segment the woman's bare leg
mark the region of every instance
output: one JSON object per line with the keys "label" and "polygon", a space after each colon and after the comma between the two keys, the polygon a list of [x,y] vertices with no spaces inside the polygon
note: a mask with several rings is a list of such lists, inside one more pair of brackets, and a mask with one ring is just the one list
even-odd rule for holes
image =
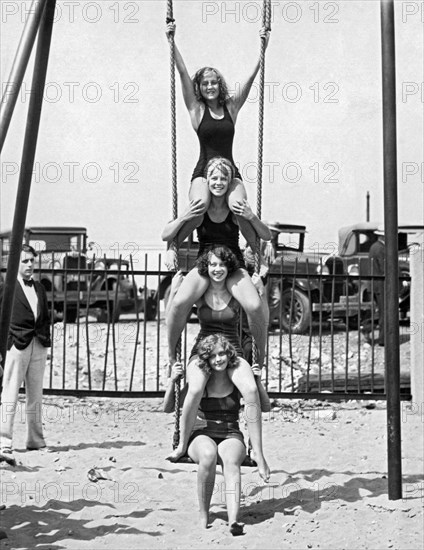
{"label": "woman's bare leg", "polygon": [[190,444],[188,450],[188,454],[193,461],[199,465],[197,476],[197,488],[199,507],[199,519],[201,527],[208,528],[210,503],[215,489],[215,482],[217,458],[217,445],[212,439],[205,435],[198,435]]}
{"label": "woman's bare leg", "polygon": [[195,267],[187,275],[184,279],[170,304],[168,304],[167,313],[168,352],[170,361],[173,365],[176,359],[176,348],[178,340],[186,324],[187,318],[193,305],[206,291],[209,285],[209,279],[200,275]]}
{"label": "woman's bare leg", "polygon": [[[229,208],[233,213],[233,205],[238,201],[242,201],[247,198],[246,190],[243,182],[238,178],[234,178],[231,183],[227,195],[227,200]],[[242,234],[253,251],[256,249],[256,240],[257,236],[256,232],[249,221],[242,217],[236,215],[240,230]]]}
{"label": "woman's bare leg", "polygon": [[231,438],[223,441],[218,445],[218,456],[222,465],[225,482],[225,495],[227,507],[228,519],[230,527],[234,524],[238,522],[238,517],[240,508],[241,490],[241,474],[240,467],[246,455],[246,447],[241,441],[235,438]]}
{"label": "woman's bare leg", "polygon": [[245,406],[244,413],[247,424],[249,435],[258,465],[259,473],[264,480],[268,482],[270,471],[263,454],[262,439],[262,418],[260,400],[256,383],[250,365],[243,359],[239,357],[239,365],[234,368],[228,369],[228,374],[233,383],[239,390],[245,402]]}
{"label": "woman's bare leg", "polygon": [[189,200],[201,200],[204,207],[204,213],[208,208],[210,203],[211,197],[206,178],[198,177],[192,180],[189,191]]}
{"label": "woman's bare leg", "polygon": [[261,366],[263,365],[265,358],[266,343],[269,319],[267,315],[267,308],[265,308],[256,288],[246,270],[239,269],[227,279],[227,287],[229,291],[240,304],[246,313],[250,331],[255,340],[255,343],[258,349],[258,358],[257,363]]}

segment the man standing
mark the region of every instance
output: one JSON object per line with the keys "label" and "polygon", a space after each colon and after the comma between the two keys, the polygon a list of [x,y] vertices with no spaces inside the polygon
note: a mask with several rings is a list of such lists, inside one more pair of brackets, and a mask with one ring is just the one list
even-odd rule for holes
{"label": "man standing", "polygon": [[[36,450],[47,446],[43,437],[42,417],[42,394],[44,373],[47,356],[47,349],[51,344],[49,315],[47,299],[45,290],[41,283],[32,279],[36,254],[35,250],[30,245],[23,245],[21,251],[18,275],[7,343],[8,350],[5,363],[2,384],[0,415],[0,461],[14,463],[13,452],[13,426],[18,400],[19,388],[25,380],[26,400],[27,432],[26,446],[28,450]],[[0,307],[3,295],[0,288]]]}
{"label": "man standing", "polygon": [[[370,269],[372,274],[375,276],[385,276],[385,245],[384,232],[381,228],[374,232],[379,238],[372,244],[369,250]],[[378,343],[380,346],[384,346],[384,325],[385,307],[384,284],[384,280],[374,280],[373,288],[379,312],[378,321],[379,330]],[[365,340],[369,343],[371,343],[369,337]]]}

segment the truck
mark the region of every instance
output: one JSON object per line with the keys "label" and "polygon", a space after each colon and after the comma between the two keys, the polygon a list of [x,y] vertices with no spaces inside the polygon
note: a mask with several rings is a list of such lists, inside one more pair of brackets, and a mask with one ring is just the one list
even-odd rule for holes
{"label": "truck", "polygon": [[[369,251],[371,246],[378,238],[375,232],[382,229],[383,225],[379,222],[370,221],[361,222],[342,227],[338,230],[338,254],[344,263],[347,272],[356,288],[356,292],[360,297],[361,303],[374,302],[372,294],[370,275],[371,275],[371,267],[369,257]],[[400,320],[408,319],[410,311],[410,289],[411,285],[409,261],[411,253],[418,250],[423,241],[424,226],[419,224],[399,224],[398,229],[398,251],[399,273],[399,314]]]}
{"label": "truck", "polygon": [[[139,311],[144,312],[146,321],[156,317],[156,304],[153,291],[136,287],[134,278],[130,271],[128,261],[114,258],[88,258],[87,253],[87,231],[86,227],[56,226],[31,226],[24,229],[24,242],[34,248],[37,254],[34,277],[40,281],[46,289],[49,306],[54,312],[56,320],[62,319],[69,323],[74,323],[79,315],[85,311],[93,314],[99,322],[117,322],[121,314]],[[0,232],[0,253],[3,271],[5,270],[10,247],[11,231]]]}

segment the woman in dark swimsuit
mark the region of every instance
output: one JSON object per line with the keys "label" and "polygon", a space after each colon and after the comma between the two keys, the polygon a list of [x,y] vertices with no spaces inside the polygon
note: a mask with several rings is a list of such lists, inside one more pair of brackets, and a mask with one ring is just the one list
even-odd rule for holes
{"label": "woman in dark swimsuit", "polygon": [[[243,524],[238,523],[241,492],[241,465],[246,455],[246,450],[243,435],[239,427],[240,394],[227,372],[232,369],[237,369],[240,360],[234,347],[223,334],[212,334],[197,342],[196,349],[195,367],[207,380],[203,395],[200,401],[197,422],[187,442],[187,454],[198,465],[197,482],[200,519],[200,526],[207,529],[209,521],[209,508],[214,490],[217,464],[221,465],[225,481],[228,518],[231,533],[235,536],[243,534]],[[164,410],[171,413],[174,408],[174,394],[175,382],[181,374],[182,366],[177,363],[172,367],[170,380],[164,398]],[[174,454],[169,460],[175,460]]]}
{"label": "woman in dark swimsuit", "polygon": [[[238,243],[239,235],[237,219],[230,210],[226,201],[226,197],[232,177],[232,165],[228,160],[220,158],[210,160],[207,166],[207,181],[211,199],[208,210],[204,215],[199,216],[189,208],[174,220],[168,223],[162,234],[162,240],[171,241],[175,238],[179,242],[185,239],[197,227],[200,246],[200,254],[218,244],[226,246],[236,255],[242,265],[226,279],[226,288],[242,307],[246,313],[250,330],[258,347],[258,363],[262,366],[264,362],[268,321],[268,311],[244,266],[242,254]],[[194,304],[206,291],[210,283],[209,278],[201,274],[195,267],[187,275],[167,310],[167,319],[169,358],[171,365],[176,361],[175,351],[178,340],[184,328],[188,314]],[[253,213],[248,203],[244,200],[243,207],[240,211],[243,217],[249,221],[260,239],[269,241],[270,235],[268,227]]]}
{"label": "woman in dark swimsuit", "polygon": [[[230,96],[224,79],[218,70],[210,67],[205,67],[197,71],[193,79],[189,75],[181,54],[175,43],[175,23],[168,23],[166,32],[168,39],[174,35],[175,63],[180,76],[185,105],[189,113],[192,125],[199,138],[200,152],[198,162],[193,173],[189,194],[190,204],[199,216],[207,210],[211,198],[205,176],[205,167],[210,159],[217,156],[221,156],[230,160],[233,165],[232,148],[236,122],[238,114],[247,98],[260,66],[259,58],[247,80],[240,85],[234,95]],[[249,244],[254,248],[255,242],[255,235],[248,221],[243,218],[240,211],[247,196],[246,192],[240,173],[236,170],[229,189],[227,200],[230,209],[237,216],[241,216],[239,220],[240,229]],[[259,31],[261,39],[265,41],[265,48],[267,47],[270,33],[263,28]]]}

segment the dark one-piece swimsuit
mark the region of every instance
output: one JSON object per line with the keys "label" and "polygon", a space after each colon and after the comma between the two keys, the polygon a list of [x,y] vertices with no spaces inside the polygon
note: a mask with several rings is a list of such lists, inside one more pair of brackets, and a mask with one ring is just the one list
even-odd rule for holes
{"label": "dark one-piece swimsuit", "polygon": [[213,222],[210,218],[207,212],[205,212],[202,223],[200,225],[197,229],[197,235],[199,243],[199,249],[198,256],[218,245],[226,246],[234,253],[240,263],[240,267],[245,268],[243,254],[239,246],[239,227],[233,220],[233,215],[231,210],[223,222]]}
{"label": "dark one-piece swimsuit", "polygon": [[198,161],[193,173],[192,179],[199,177],[205,177],[205,169],[208,162],[211,158],[219,156],[227,159],[233,164],[235,171],[234,177],[242,179],[238,170],[235,166],[232,154],[233,140],[235,132],[235,128],[234,123],[225,103],[224,105],[224,116],[221,120],[213,118],[207,105],[205,107],[203,116],[197,131],[200,147],[200,152]]}
{"label": "dark one-piece swimsuit", "polygon": [[232,392],[228,395],[224,397],[208,397],[206,388],[204,397],[202,397],[199,409],[206,421],[206,427],[194,431],[189,438],[189,445],[196,436],[205,435],[211,438],[217,445],[224,440],[231,438],[236,438],[244,444],[244,440],[242,432],[240,431],[238,422],[240,405],[240,394],[238,389],[234,386]]}

